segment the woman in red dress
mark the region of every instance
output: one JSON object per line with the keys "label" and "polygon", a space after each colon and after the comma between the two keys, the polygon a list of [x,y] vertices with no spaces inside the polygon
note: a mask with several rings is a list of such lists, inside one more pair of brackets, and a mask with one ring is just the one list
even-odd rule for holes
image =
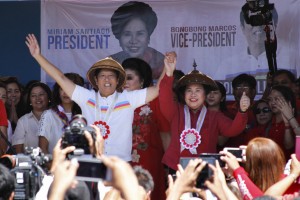
{"label": "woman in red dress", "polygon": [[[164,135],[169,133],[170,128],[168,122],[163,118],[159,108],[158,97],[154,100],[136,109],[134,113],[133,127],[132,152],[132,166],[140,165],[149,171],[153,178],[154,182],[154,189],[151,195],[151,199],[165,199],[165,175],[163,165],[161,161],[164,153],[162,138],[165,138]],[[126,82],[123,89],[130,91],[136,90],[148,87],[152,84],[152,74],[151,67],[143,60],[136,58],[128,58],[122,64],[126,73]]]}

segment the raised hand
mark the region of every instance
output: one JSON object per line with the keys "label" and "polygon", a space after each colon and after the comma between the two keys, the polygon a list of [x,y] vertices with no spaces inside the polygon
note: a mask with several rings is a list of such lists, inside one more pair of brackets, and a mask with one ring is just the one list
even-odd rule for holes
{"label": "raised hand", "polygon": [[242,112],[246,112],[250,105],[250,99],[246,94],[244,91],[240,100],[240,109]]}
{"label": "raised hand", "polygon": [[71,187],[77,184],[77,182],[75,179],[76,173],[79,166],[77,159],[72,159],[71,161],[67,161],[67,160],[60,163],[56,168],[54,172],[54,180],[52,184],[52,189],[51,191],[49,200],[63,199],[64,196],[67,190]]}
{"label": "raised hand", "polygon": [[228,169],[228,171],[231,175],[233,172],[233,171],[240,167],[240,166],[237,159],[234,155],[229,152],[222,151],[219,153],[224,155],[225,156],[221,156],[221,160],[225,161],[227,165]]}
{"label": "raised hand", "polygon": [[280,97],[276,98],[276,106],[281,112],[283,119],[285,123],[289,123],[288,120],[292,118],[293,116],[294,118],[294,111],[292,107],[290,102],[287,102],[283,97]]}
{"label": "raised hand", "polygon": [[40,54],[40,48],[37,40],[35,36],[33,35],[35,34],[28,34],[27,38],[26,36],[26,40],[25,42],[27,46],[28,47],[30,52],[33,57],[34,57]]}
{"label": "raised hand", "polygon": [[75,150],[75,146],[69,146],[63,149],[61,149],[61,147],[62,139],[59,139],[55,146],[53,150],[53,158],[51,167],[50,172],[54,173],[55,170],[57,166],[65,160],[68,153],[70,153]]}
{"label": "raised hand", "polygon": [[292,154],[291,157],[291,174],[297,175],[296,176],[297,178],[300,174],[300,163],[295,154]]}
{"label": "raised hand", "polygon": [[96,158],[100,158],[104,151],[104,140],[100,132],[100,128],[94,125],[91,125],[93,128],[95,132],[96,136],[95,141],[92,137],[91,133],[90,133],[86,131],[84,133],[89,145],[89,149],[91,154],[93,154]]}
{"label": "raised hand", "polygon": [[165,54],[164,65],[165,63],[165,68],[167,76],[171,76],[173,75],[173,71],[175,70],[177,60],[177,56],[175,52],[174,51],[172,52],[168,52]]}
{"label": "raised hand", "polygon": [[168,200],[179,199],[179,198],[183,193],[190,192],[195,192],[199,193],[202,189],[196,188],[196,180],[199,174],[205,166],[207,163],[203,161],[203,163],[201,159],[192,159],[194,160],[190,160],[187,166],[184,170],[182,169],[181,165],[178,165],[178,170],[176,173],[177,178],[176,179],[175,183],[171,182],[172,184],[169,188],[169,193],[167,199]]}

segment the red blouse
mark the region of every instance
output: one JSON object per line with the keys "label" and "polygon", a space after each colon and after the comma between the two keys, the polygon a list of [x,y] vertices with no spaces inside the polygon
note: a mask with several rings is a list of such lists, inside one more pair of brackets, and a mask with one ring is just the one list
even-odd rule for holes
{"label": "red blouse", "polygon": [[[217,147],[218,135],[230,136],[234,136],[242,132],[245,127],[247,123],[247,114],[242,113],[238,112],[234,120],[233,121],[229,118],[225,116],[222,112],[218,112],[209,110],[208,109],[202,127],[200,131],[201,138],[201,142],[197,148],[197,155],[191,154],[189,150],[185,149],[180,153],[180,141],[179,141],[181,132],[184,130],[184,105],[178,103],[173,100],[172,87],[173,77],[164,76],[160,84],[159,99],[160,107],[162,113],[170,123],[171,127],[171,141],[169,146],[163,158],[163,163],[175,170],[177,169],[177,164],[179,163],[180,157],[185,157],[196,156],[202,153],[215,153]],[[193,119],[192,113],[190,118]]]}

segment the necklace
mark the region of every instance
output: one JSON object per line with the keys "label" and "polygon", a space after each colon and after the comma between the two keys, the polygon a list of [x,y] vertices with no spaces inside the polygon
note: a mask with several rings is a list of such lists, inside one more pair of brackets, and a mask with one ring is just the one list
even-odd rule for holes
{"label": "necklace", "polygon": [[108,124],[108,122],[110,118],[112,111],[115,105],[116,101],[118,97],[118,93],[116,93],[114,98],[110,105],[106,111],[105,118],[101,113],[101,107],[99,111],[98,112],[99,106],[99,102],[98,95],[96,92],[96,107],[95,111],[96,119],[98,119],[93,124],[99,127],[100,131],[101,134],[104,140],[107,139],[111,131],[110,132],[110,127]]}

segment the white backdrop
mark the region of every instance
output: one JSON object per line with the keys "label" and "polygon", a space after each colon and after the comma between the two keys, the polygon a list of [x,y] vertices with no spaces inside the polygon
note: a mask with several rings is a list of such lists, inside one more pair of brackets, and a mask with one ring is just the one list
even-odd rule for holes
{"label": "white backdrop", "polygon": [[[225,85],[230,99],[232,90],[230,86],[233,77],[243,72],[253,74],[258,81],[257,92],[261,95],[265,86],[265,75],[268,70],[267,60],[264,52],[256,59],[247,52],[248,45],[245,34],[242,30],[240,20],[240,11],[246,1],[240,0],[177,0],[167,1],[144,1],[152,7],[158,18],[158,23],[150,39],[149,46],[163,53],[173,50],[178,53],[178,68],[186,73],[192,70],[192,65],[195,58],[199,70],[217,80],[221,80]],[[103,0],[95,1],[87,0],[59,1],[47,0],[41,2],[41,42],[42,52],[47,58],[64,72],[77,72],[84,77],[90,66],[98,60],[122,50],[118,41],[112,33],[110,19],[114,11],[126,1],[115,1]],[[276,31],[278,43],[277,57],[278,67],[291,70],[299,77],[300,71],[300,54],[299,48],[300,28],[299,24],[300,14],[300,1],[290,0],[269,0],[274,3],[278,14],[278,23]],[[41,80],[51,85],[54,81],[42,71]],[[256,30],[255,34],[266,34]]]}

